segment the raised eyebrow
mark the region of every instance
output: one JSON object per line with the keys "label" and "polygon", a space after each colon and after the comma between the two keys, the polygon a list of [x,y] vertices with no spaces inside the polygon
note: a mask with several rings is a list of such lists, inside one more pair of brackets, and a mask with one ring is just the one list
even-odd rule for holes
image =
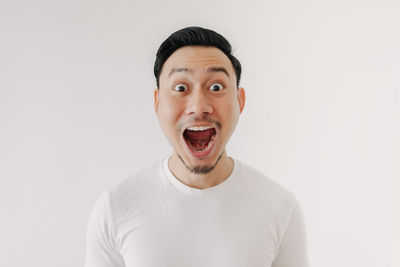
{"label": "raised eyebrow", "polygon": [[189,69],[184,67],[179,67],[181,68],[173,68],[170,72],[168,77],[170,77],[173,73],[180,72],[189,72]]}
{"label": "raised eyebrow", "polygon": [[229,74],[226,68],[224,67],[209,67],[208,69],[207,67],[207,72],[221,72],[225,73],[229,78]]}

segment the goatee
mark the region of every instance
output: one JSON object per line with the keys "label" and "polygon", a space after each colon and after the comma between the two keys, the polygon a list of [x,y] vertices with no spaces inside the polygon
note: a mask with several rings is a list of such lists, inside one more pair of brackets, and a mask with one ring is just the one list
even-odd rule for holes
{"label": "goatee", "polygon": [[211,172],[215,167],[219,161],[221,159],[224,152],[222,152],[219,156],[215,164],[211,166],[196,166],[192,168],[189,167],[185,162],[182,157],[178,154],[178,156],[181,161],[184,165],[191,173],[198,174],[206,174]]}

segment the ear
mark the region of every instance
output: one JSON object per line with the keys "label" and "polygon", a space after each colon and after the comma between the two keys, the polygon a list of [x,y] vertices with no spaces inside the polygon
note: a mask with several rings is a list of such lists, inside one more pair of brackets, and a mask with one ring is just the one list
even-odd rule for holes
{"label": "ear", "polygon": [[237,91],[237,97],[240,109],[240,112],[241,114],[244,108],[245,102],[245,93],[244,88],[240,87],[239,87]]}
{"label": "ear", "polygon": [[159,90],[157,87],[154,91],[154,108],[156,113],[158,112],[159,96]]}

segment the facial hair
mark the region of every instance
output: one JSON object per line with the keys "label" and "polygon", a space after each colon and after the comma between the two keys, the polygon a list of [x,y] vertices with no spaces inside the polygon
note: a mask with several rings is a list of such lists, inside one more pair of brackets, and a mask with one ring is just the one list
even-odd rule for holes
{"label": "facial hair", "polygon": [[195,166],[192,168],[189,167],[185,162],[182,157],[178,154],[178,156],[181,161],[184,165],[191,173],[196,174],[206,174],[211,172],[215,167],[218,163],[219,161],[222,157],[224,152],[222,152],[217,159],[216,163],[214,165],[210,166]]}

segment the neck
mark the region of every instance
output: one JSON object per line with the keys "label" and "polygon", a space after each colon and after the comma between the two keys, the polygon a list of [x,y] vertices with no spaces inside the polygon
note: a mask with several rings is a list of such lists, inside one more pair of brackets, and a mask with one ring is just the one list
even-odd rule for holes
{"label": "neck", "polygon": [[203,189],[207,188],[212,187],[221,183],[227,179],[231,174],[233,170],[234,163],[232,159],[226,155],[226,152],[224,151],[219,160],[215,166],[213,170],[207,173],[195,173],[189,170],[190,166],[185,166],[182,159],[174,151],[168,162],[168,167],[172,174],[180,181],[188,186],[199,189]]}

